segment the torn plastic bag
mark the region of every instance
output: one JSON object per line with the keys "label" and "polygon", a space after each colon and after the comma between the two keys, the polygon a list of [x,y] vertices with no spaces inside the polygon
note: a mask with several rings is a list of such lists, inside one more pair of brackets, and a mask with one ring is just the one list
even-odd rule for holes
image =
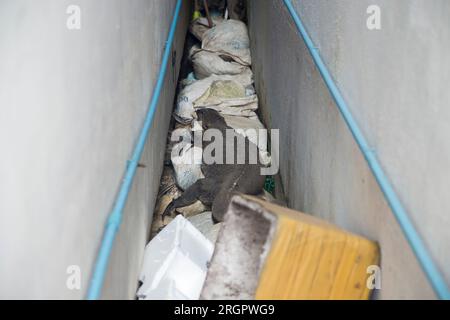
{"label": "torn plastic bag", "polygon": [[140,300],[178,300],[183,299],[194,300],[198,300],[206,276],[207,266],[212,256],[214,247],[212,243],[188,221],[183,216],[179,215],[152,240],[147,246],[145,250],[144,261],[139,279],[143,284],[139,289],[137,295]]}
{"label": "torn plastic bag", "polygon": [[220,54],[206,50],[201,49],[195,46],[190,50],[190,58],[192,62],[195,75],[197,79],[203,79],[208,77],[214,74],[217,75],[237,75],[242,73],[246,71],[249,67],[229,59],[225,56],[221,56]]}
{"label": "torn plastic bag", "polygon": [[243,65],[250,66],[251,62],[250,44],[247,27],[243,22],[236,20],[227,20],[204,32],[202,42],[202,49],[221,54],[227,56]]}

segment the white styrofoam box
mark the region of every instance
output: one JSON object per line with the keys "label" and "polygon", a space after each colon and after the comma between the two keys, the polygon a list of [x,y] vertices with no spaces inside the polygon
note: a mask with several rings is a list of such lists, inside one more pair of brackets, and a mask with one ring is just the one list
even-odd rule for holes
{"label": "white styrofoam box", "polygon": [[156,236],[146,247],[143,265],[140,276],[140,280],[143,284],[138,291],[138,298],[144,300],[162,299],[181,300],[198,300],[206,275],[207,269],[207,265],[212,256],[214,248],[213,244],[187,220],[183,216],[179,215]]}

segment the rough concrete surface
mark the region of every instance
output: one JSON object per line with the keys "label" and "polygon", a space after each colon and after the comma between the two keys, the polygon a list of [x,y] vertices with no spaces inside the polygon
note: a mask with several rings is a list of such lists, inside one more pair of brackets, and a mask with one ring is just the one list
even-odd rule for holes
{"label": "rough concrete surface", "polygon": [[[80,0],[75,2],[67,0],[6,0],[0,2],[0,143],[2,150],[0,161],[0,298],[50,299],[79,299],[84,297],[104,228],[145,115],[156,80],[176,1],[118,0]],[[104,298],[134,298],[137,282],[162,168],[168,126],[188,19],[188,10],[183,9],[173,48],[177,52],[176,69],[170,64],[154,123],[142,161],[146,168],[139,168],[125,212],[123,223],[115,245],[104,290]],[[81,29],[70,31],[66,26],[68,5],[77,4],[81,10]],[[67,268],[72,265],[79,266],[81,271],[81,290],[69,290],[66,284],[68,277]]]}
{"label": "rough concrete surface", "polygon": [[236,194],[232,199],[216,242],[213,256],[210,263],[205,282],[201,295],[201,299],[210,300],[245,300],[254,299],[258,285],[259,276],[265,259],[269,252],[276,228],[276,217],[267,212],[258,204],[247,200]]}
{"label": "rough concrete surface", "polygon": [[[382,0],[296,0],[294,4],[368,140],[376,151],[382,165],[435,259],[450,280],[450,213],[450,199],[447,195],[450,188],[450,146],[449,142],[450,61],[447,56],[450,48],[450,30],[448,26],[450,2],[443,0],[400,0],[394,1]],[[382,288],[378,293],[378,298],[435,298],[434,294],[406,241],[364,159],[323,82],[290,16],[281,1],[250,1],[249,10],[250,33],[257,88],[264,117],[270,128],[280,128],[280,159],[281,175],[289,205],[296,209],[317,215],[351,231],[379,241],[382,252]],[[374,4],[381,7],[381,31],[369,31],[366,26],[367,7]]]}

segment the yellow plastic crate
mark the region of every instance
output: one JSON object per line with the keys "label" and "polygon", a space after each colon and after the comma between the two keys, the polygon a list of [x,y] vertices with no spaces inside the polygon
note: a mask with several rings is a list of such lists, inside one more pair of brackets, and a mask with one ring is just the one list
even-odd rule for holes
{"label": "yellow plastic crate", "polygon": [[226,299],[234,300],[249,299],[272,300],[333,299],[369,299],[370,291],[367,285],[368,277],[373,274],[368,272],[369,266],[378,265],[379,251],[377,244],[362,237],[350,233],[320,219],[249,196],[238,195],[233,197],[220,232],[202,293],[202,299]]}
{"label": "yellow plastic crate", "polygon": [[379,260],[379,252],[377,244],[362,237],[352,234],[314,217],[253,198],[252,200],[257,202],[269,212],[276,215],[277,226],[270,250],[261,272],[259,283],[256,293],[256,299],[369,299],[370,291],[367,285],[367,268],[372,265],[377,265]]}

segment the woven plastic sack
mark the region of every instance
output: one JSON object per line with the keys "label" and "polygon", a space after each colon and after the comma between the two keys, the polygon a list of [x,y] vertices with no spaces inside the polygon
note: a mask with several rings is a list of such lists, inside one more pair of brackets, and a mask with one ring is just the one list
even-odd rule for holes
{"label": "woven plastic sack", "polygon": [[217,53],[226,56],[243,65],[250,66],[251,62],[250,44],[247,27],[243,22],[236,20],[227,20],[206,31],[202,36],[202,49]]}
{"label": "woven plastic sack", "polygon": [[[220,76],[214,75],[204,79],[191,82],[182,89],[179,94],[175,111],[175,116],[178,121],[183,123],[192,121],[195,117],[195,108],[204,107],[210,107],[236,115],[242,115],[238,110],[231,109],[225,110],[229,107],[247,106],[246,109],[257,110],[257,99],[252,88],[253,76],[250,70],[248,70],[243,73],[238,75],[224,75]],[[214,96],[215,92],[212,97],[210,89],[215,82],[217,84],[218,81],[232,81],[245,92],[245,96],[241,95],[237,97],[229,98]]]}
{"label": "woven plastic sack", "polygon": [[194,70],[195,75],[197,79],[203,79],[215,74],[216,75],[237,75],[250,70],[248,66],[241,64],[237,62],[225,55],[222,55],[216,52],[207,51],[194,46],[191,50],[190,54],[190,58],[192,62]]}

